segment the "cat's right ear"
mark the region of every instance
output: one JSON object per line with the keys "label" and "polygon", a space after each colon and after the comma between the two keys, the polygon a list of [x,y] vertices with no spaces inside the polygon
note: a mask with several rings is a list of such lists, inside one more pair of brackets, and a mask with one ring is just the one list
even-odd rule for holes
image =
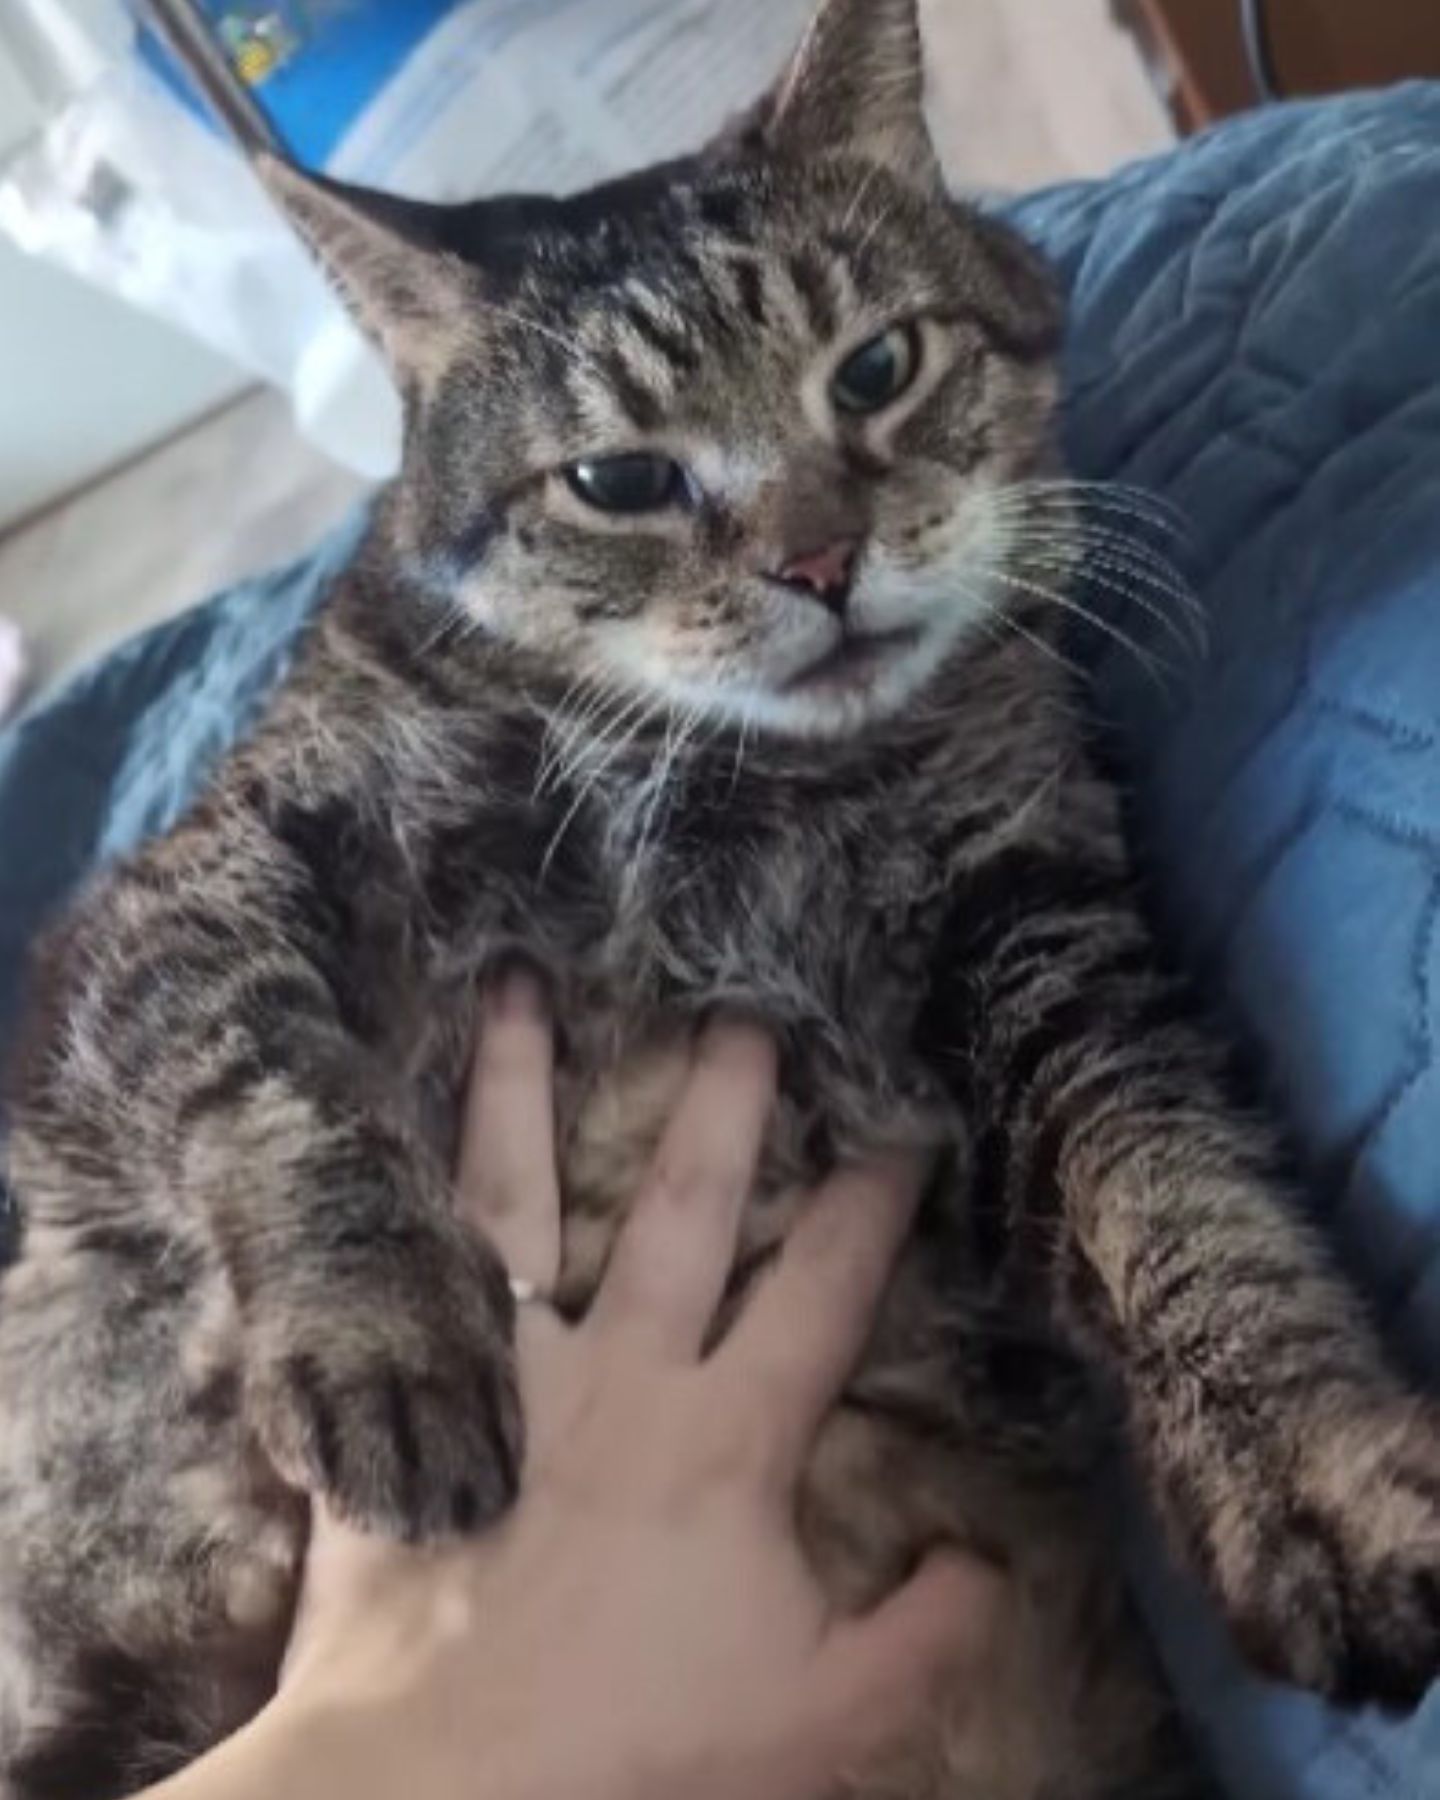
{"label": "cat's right ear", "polygon": [[777,83],[746,112],[731,120],[708,149],[711,155],[779,150],[805,162],[836,153],[882,164],[907,184],[929,188],[944,187],[925,116],[925,66],[918,0],[819,0],[803,39]]}
{"label": "cat's right ear", "polygon": [[442,210],[306,173],[282,158],[263,152],[255,158],[256,171],[271,196],[324,269],[362,330],[375,342],[400,380],[426,382],[448,366],[459,342],[474,333],[483,281],[478,271],[435,244],[431,217]]}

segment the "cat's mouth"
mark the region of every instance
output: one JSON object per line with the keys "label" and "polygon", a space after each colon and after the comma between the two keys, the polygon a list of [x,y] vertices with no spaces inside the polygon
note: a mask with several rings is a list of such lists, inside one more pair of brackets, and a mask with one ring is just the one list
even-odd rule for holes
{"label": "cat's mouth", "polygon": [[914,647],[921,635],[917,627],[906,627],[876,633],[847,633],[828,651],[785,681],[782,688],[786,693],[849,690],[866,685],[892,657]]}

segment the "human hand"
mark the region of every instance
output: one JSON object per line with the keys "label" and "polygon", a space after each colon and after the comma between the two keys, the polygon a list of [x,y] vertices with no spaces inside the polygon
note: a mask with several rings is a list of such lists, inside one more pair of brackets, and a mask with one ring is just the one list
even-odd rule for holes
{"label": "human hand", "polygon": [[[528,1443],[518,1505],[486,1538],[418,1551],[369,1540],[321,1518],[311,1547],[301,1628],[267,1726],[307,1748],[306,1797],[406,1794],[412,1800],[489,1795],[550,1800],[820,1800],[919,1723],[938,1682],[952,1690],[985,1657],[1000,1584],[993,1570],[952,1553],[932,1558],[902,1590],[864,1619],[836,1618],[798,1548],[792,1518],[795,1484],[815,1432],[865,1341],[873,1308],[913,1213],[922,1170],[901,1162],[841,1174],[816,1196],[718,1350],[701,1353],[726,1281],[774,1090],[775,1052],[759,1031],[731,1024],[701,1037],[687,1087],[588,1317],[572,1329],[541,1302],[521,1305],[517,1337]],[[560,1235],[547,1022],[532,982],[512,977],[487,1006],[460,1159],[460,1202],[522,1281],[543,1295],[558,1275]]]}

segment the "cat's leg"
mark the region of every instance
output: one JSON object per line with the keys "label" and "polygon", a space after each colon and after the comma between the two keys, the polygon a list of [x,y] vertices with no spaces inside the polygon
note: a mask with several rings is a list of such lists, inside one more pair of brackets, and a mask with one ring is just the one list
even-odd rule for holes
{"label": "cat's leg", "polygon": [[153,1255],[40,1235],[0,1290],[0,1389],[4,1396],[4,1431],[0,1433],[0,1792],[9,1800],[116,1800],[168,1775],[244,1724],[273,1694],[299,1581],[308,1509],[268,1468],[240,1414],[234,1335],[206,1313],[214,1295],[203,1271],[188,1267],[183,1245],[152,1245]]}
{"label": "cat's leg", "polygon": [[502,1268],[487,1247],[453,1216],[447,1182],[428,1154],[376,1105],[366,1108],[323,1086],[270,1079],[206,1117],[192,1116],[183,1178],[219,1223],[217,1228],[241,1317],[246,1408],[277,1466],[288,1478],[326,1493],[344,1518],[410,1538],[474,1529],[515,1494],[518,1421],[508,1345],[512,1303]]}
{"label": "cat's leg", "polygon": [[1163,977],[1117,859],[1081,866],[1070,856],[1017,847],[980,871],[956,898],[923,1031],[927,1047],[979,1128],[980,1187],[1003,1252],[1116,1380],[1139,1458],[1167,1522],[1207,1575],[1243,1643],[1262,1666],[1343,1700],[1412,1705],[1440,1672],[1440,1415],[1405,1388],[1280,1177],[1269,1136],[1230,1104],[1220,1054],[1190,1021],[1185,994]]}
{"label": "cat's leg", "polygon": [[[413,1099],[373,1046],[375,960],[342,934],[355,895],[326,892],[324,867],[289,856],[250,819],[178,833],[101,887],[49,955],[47,1024],[37,1017],[18,1085],[10,1150],[14,1185],[36,1229],[142,1240],[157,1227],[221,1264],[238,1308],[245,1407],[254,1429],[287,1480],[325,1493],[343,1518],[408,1538],[473,1527],[513,1496],[519,1424],[510,1351],[511,1297],[497,1257],[454,1216],[448,1177],[415,1124]],[[372,880],[385,881],[384,846],[376,847]]]}

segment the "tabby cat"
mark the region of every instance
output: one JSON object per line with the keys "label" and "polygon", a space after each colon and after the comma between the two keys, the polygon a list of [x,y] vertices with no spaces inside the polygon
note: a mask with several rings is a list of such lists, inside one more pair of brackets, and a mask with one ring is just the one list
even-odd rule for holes
{"label": "tabby cat", "polygon": [[270,1691],[292,1604],[309,1491],[368,1529],[412,1540],[480,1527],[512,1499],[522,1450],[503,1271],[453,1218],[446,1177],[477,986],[498,960],[521,954],[546,973],[564,1033],[560,1101],[568,1237],[559,1303],[583,1309],[701,1017],[727,1003],[768,1020],[784,1044],[784,1089],[738,1268],[742,1282],[783,1232],[797,1186],[853,1153],[940,1140],[948,1152],[865,1359],[817,1449],[800,1512],[806,1545],[840,1605],[866,1607],[941,1538],[977,1544],[1015,1570],[1016,1607],[972,1736],[935,1728],[864,1793],[915,1800],[1155,1800],[1205,1791],[1118,1587],[1114,1520],[1097,1495],[1108,1448],[1123,1433],[1159,1511],[1259,1664],[1340,1699],[1411,1705],[1440,1667],[1440,1436],[1290,1206],[1265,1132],[1230,1109],[1222,1060],[1158,965],[1134,898],[1111,794],[1090,763],[1045,596],[1086,543],[1052,450],[1060,308],[1044,269],[1007,229],[946,197],[925,127],[915,0],[827,0],[779,87],[705,153],[578,195],[423,208],[270,167],[267,179],[395,368],[407,401],[406,457],[268,716],[172,834],[101,877],[42,951],[11,1103],[10,1160],[26,1232],[0,1301],[0,1791],[10,1800],[106,1800],[163,1774],[237,1726]]}

